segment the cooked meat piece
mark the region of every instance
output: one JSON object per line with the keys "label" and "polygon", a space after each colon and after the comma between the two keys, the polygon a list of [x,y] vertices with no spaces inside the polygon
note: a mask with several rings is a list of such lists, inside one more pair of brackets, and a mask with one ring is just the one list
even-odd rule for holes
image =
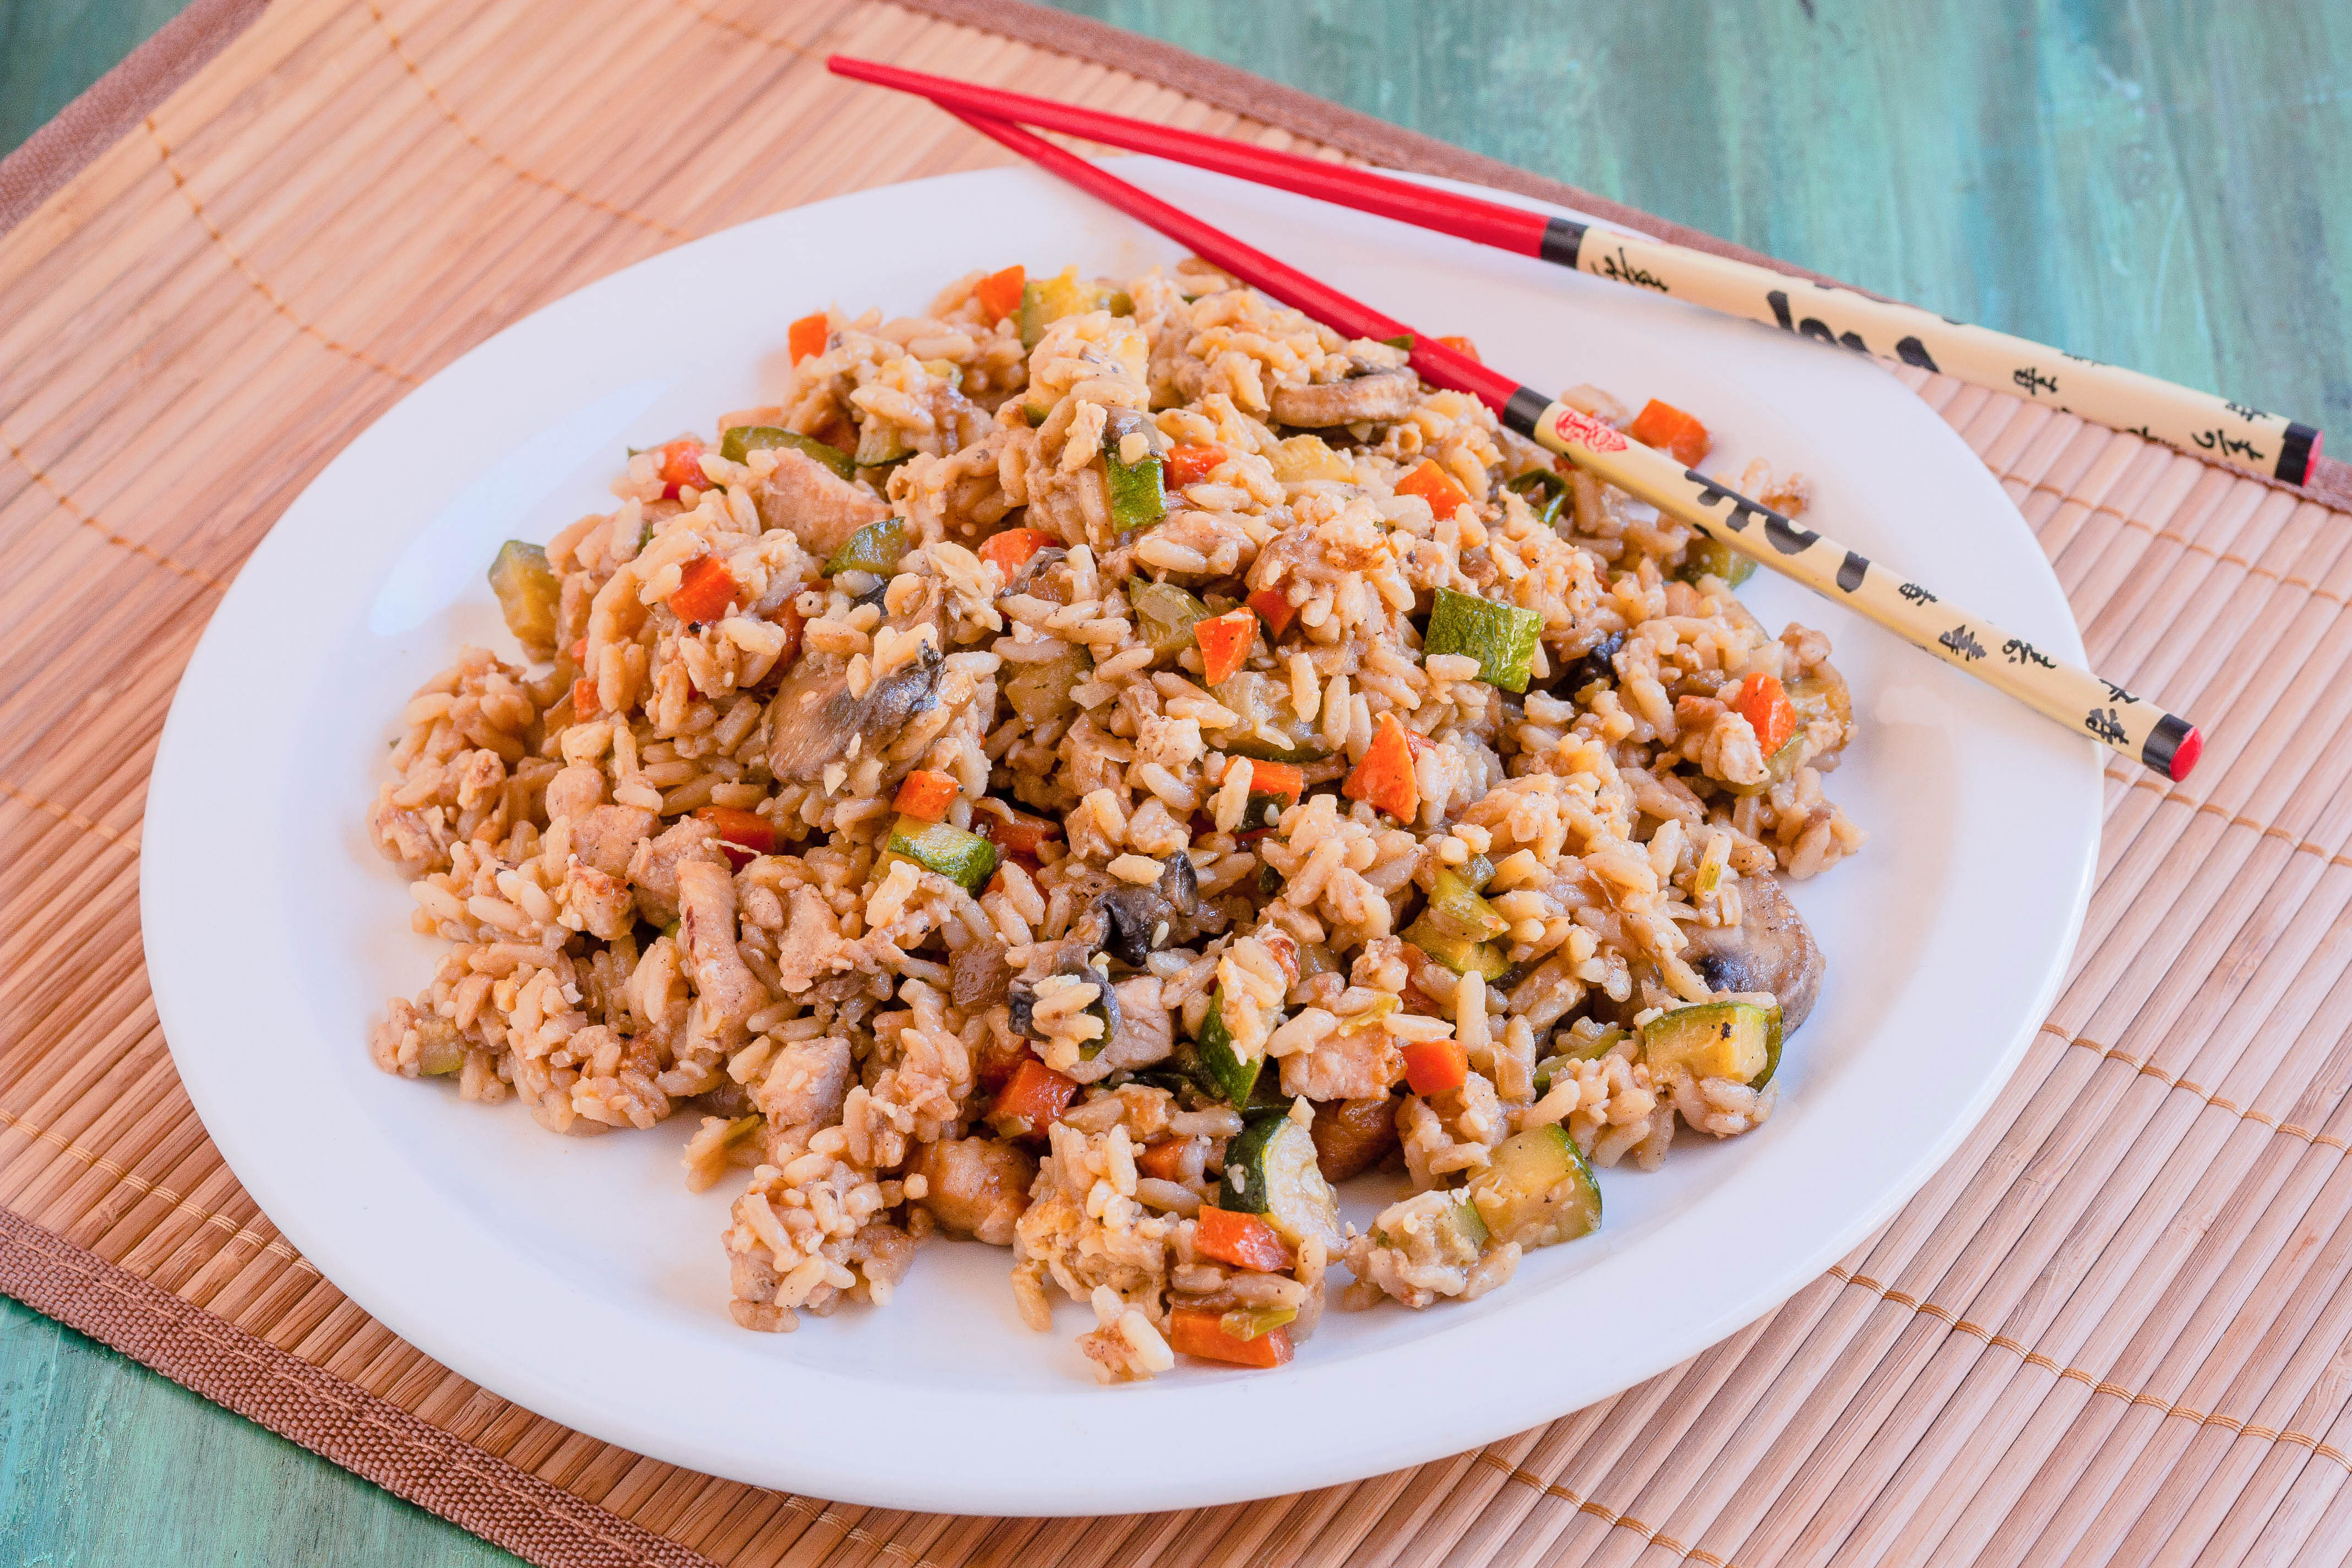
{"label": "cooked meat piece", "polygon": [[769,478],[753,488],[752,497],[765,529],[790,529],[804,551],[820,561],[832,554],[859,529],[889,515],[889,506],[802,451],[779,447],[777,466]]}
{"label": "cooked meat piece", "polygon": [[990,939],[971,942],[954,954],[950,966],[950,999],[954,1005],[969,1013],[1004,1001],[1013,973],[1007,960],[1008,947],[1003,941]]}
{"label": "cooked meat piece", "polygon": [[871,684],[863,698],[849,695],[845,668],[837,666],[828,669],[803,661],[782,683],[771,708],[770,767],[777,778],[806,783],[816,780],[828,763],[844,760],[850,737],[859,734],[870,742],[893,733],[916,713],[927,710],[934,703],[942,659],[935,648],[927,648],[919,659]]}
{"label": "cooked meat piece", "polygon": [[1303,1096],[1318,1102],[1382,1096],[1402,1077],[1402,1058],[1394,1039],[1379,1027],[1349,1031],[1340,1030],[1327,1036],[1307,1050],[1285,1057],[1280,1060],[1280,1084],[1285,1096]]}
{"label": "cooked meat piece", "polygon": [[1148,975],[1125,981],[1112,988],[1116,997],[1115,1024],[1110,1044],[1097,1061],[1108,1064],[1108,1071],[1133,1070],[1167,1059],[1173,1051],[1173,1033],[1171,1014],[1162,1003],[1159,978]]}
{"label": "cooked meat piece", "polygon": [[851,1049],[846,1038],[827,1037],[789,1044],[779,1053],[751,1096],[754,1102],[775,1128],[831,1125],[839,1120],[852,1073]]}
{"label": "cooked meat piece", "polygon": [[1757,873],[1742,878],[1738,885],[1743,909],[1742,924],[1737,928],[1683,928],[1690,942],[1684,957],[1713,990],[1719,992],[1771,992],[1780,1004],[1784,1031],[1793,1033],[1807,1018],[1818,996],[1825,960],[1796,909],[1771,874]]}
{"label": "cooked meat piece", "polygon": [[614,942],[628,932],[635,920],[635,898],[624,878],[605,873],[583,861],[568,867],[563,884],[555,890],[560,912],[566,924],[572,924],[604,942]]}
{"label": "cooked meat piece", "polygon": [[722,864],[716,830],[701,820],[688,817],[679,819],[658,837],[638,843],[626,867],[626,874],[636,889],[639,910],[648,923],[664,927],[678,918],[678,866],[682,859],[698,858]]}
{"label": "cooked meat piece", "polygon": [[1292,427],[1317,428],[1394,420],[1411,414],[1418,396],[1418,379],[1410,369],[1381,370],[1334,383],[1276,386],[1270,396],[1276,422]]}
{"label": "cooked meat piece", "polygon": [[1397,1102],[1387,1095],[1318,1103],[1310,1131],[1317,1152],[1318,1167],[1328,1181],[1339,1182],[1376,1166],[1398,1142],[1395,1118]]}
{"label": "cooked meat piece", "polygon": [[551,821],[562,817],[579,818],[603,802],[605,781],[600,769],[591,764],[576,764],[562,768],[549,780],[545,794],[546,811]]}
{"label": "cooked meat piece", "polygon": [[839,923],[824,897],[815,889],[805,885],[793,889],[786,928],[779,944],[775,963],[783,990],[794,995],[806,990],[814,981],[831,971],[828,959],[839,942]]}
{"label": "cooked meat piece", "polygon": [[1036,1161],[1027,1151],[989,1137],[961,1139],[947,1139],[924,1146],[906,1173],[923,1176],[928,1189],[920,1202],[942,1229],[996,1246],[1010,1246],[1013,1239],[1015,1224],[1027,1205],[1029,1190],[1036,1171]]}
{"label": "cooked meat piece", "polygon": [[626,877],[637,847],[652,836],[660,824],[656,813],[637,807],[605,805],[593,806],[572,823],[572,848],[581,860],[610,877]]}
{"label": "cooked meat piece", "polygon": [[685,857],[677,865],[682,936],[698,994],[707,1005],[714,1033],[728,1037],[740,1034],[743,1021],[769,1001],[767,990],[747,966],[737,945],[736,889],[731,873],[723,862]]}

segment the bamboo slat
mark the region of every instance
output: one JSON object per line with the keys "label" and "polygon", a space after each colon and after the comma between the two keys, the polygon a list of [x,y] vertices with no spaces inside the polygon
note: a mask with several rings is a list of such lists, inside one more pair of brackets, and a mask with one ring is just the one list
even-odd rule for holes
{"label": "bamboo slat", "polygon": [[2073,973],[2013,1079],[1963,1149],[1876,1236],[1772,1314],[1649,1384],[1474,1454],[1318,1492],[1186,1513],[1055,1521],[864,1510],[687,1473],[573,1434],[455,1377],[368,1319],[275,1232],[213,1150],[171,1070],[141,966],[134,902],[146,773],[175,679],[220,592],[269,524],[333,453],[411,387],[494,330],[577,286],[684,239],[811,198],[1003,160],[992,147],[918,104],[857,96],[856,137],[836,134],[852,92],[818,64],[838,47],[1151,117],[1609,205],[1180,53],[1052,13],[968,0],[281,0],[148,111],[38,205],[0,246],[0,1287],[539,1563],[1046,1564],[1836,1563],[2342,1562],[2352,1544],[2352,527],[2325,505],[2063,415],[1915,372],[1906,377],[1997,474],[2048,551],[2100,667],[2206,721],[2208,759],[2186,786],[2111,767],[2097,887]]}

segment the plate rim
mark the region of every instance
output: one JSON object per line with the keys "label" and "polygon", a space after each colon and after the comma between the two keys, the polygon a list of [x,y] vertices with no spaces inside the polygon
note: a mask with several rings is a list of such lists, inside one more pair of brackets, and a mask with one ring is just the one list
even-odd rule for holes
{"label": "plate rim", "polygon": [[[528,1408],[603,1440],[715,1474],[875,1506],[993,1513],[1089,1514],[1213,1505],[1348,1480],[1447,1456],[1575,1409],[1538,1392],[1539,1379],[1493,1391],[1474,1422],[1423,1438],[1355,1448],[1329,1463],[1305,1458],[1238,1487],[1193,1477],[1109,1486],[1092,1477],[1019,1491],[991,1485],[985,1495],[930,1475],[917,1480],[805,1462],[791,1475],[750,1473],[740,1455],[616,1416],[579,1386],[518,1363],[499,1362],[422,1316],[411,1301],[385,1302],[365,1269],[352,1264],[348,1238],[321,1225],[289,1193],[292,1173],[274,1169],[258,1152],[207,1060],[189,1055],[211,1025],[198,1016],[197,984],[161,936],[177,926],[174,887],[188,844],[165,834],[158,846],[142,832],[140,906],[142,942],[159,1018],[183,1084],[231,1171],[277,1226],[355,1304],[451,1370]],[[2077,802],[2087,824],[2059,946],[1977,1093],[1853,1218],[1834,1234],[1739,1289],[1738,1302],[1629,1362],[1610,1392],[1622,1391],[1704,1350],[1779,1306],[1908,1200],[1976,1127],[2014,1072],[2068,974],[2096,876],[2103,771],[2095,747],[2086,742]],[[150,779],[149,824],[169,823],[187,797],[163,787],[203,761],[195,698],[236,640],[239,623],[278,555],[294,548],[284,527],[370,434],[534,322],[643,269],[677,266],[679,256],[756,226],[800,221],[948,181],[1042,178],[1023,168],[990,168],[876,187],[753,219],[608,274],[535,310],[470,349],[384,411],[341,450],[257,544],[216,608],[175,689]],[[1435,1324],[1400,1351],[1496,1332],[1503,1323],[1529,1315],[1541,1298],[1533,1292],[1490,1319]],[[1266,1404],[1248,1384],[1214,1376],[1173,1392],[1188,1404],[1210,1394],[1242,1410]],[[1107,1423],[1119,1407],[1118,1391],[1089,1387],[1038,1393],[1049,1404],[1084,1398],[1087,1415]],[[1318,1369],[1294,1363],[1294,1390],[1327,1391],[1353,1356]],[[1431,179],[1535,210],[1582,216],[1571,210],[1504,192]],[[2042,557],[2042,571],[2079,652],[2079,632],[2054,572]],[[2008,512],[2030,542],[2031,530],[2011,506]],[[366,1279],[366,1298],[343,1279]],[[857,1381],[823,1371],[814,1380]],[[1949,430],[1969,463],[1982,465]]]}

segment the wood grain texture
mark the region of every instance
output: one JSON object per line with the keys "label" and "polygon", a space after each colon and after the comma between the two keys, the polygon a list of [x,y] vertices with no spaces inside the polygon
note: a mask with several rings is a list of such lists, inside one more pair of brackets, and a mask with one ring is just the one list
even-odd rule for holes
{"label": "wood grain texture", "polygon": [[453,1568],[517,1561],[453,1525],[408,1504],[6,1298],[0,1298],[0,1562],[29,1568],[111,1568],[115,1564],[218,1565],[430,1563]]}
{"label": "wood grain texture", "polygon": [[0,0],[0,154],[14,148],[181,9],[180,0]]}
{"label": "wood grain texture", "polygon": [[2300,417],[2352,437],[2352,181],[2340,175],[2340,149],[2352,142],[2352,9],[2335,0],[2274,0],[2258,7],[2093,0],[1780,0],[1747,5],[1593,5],[1571,0],[1477,6],[1317,0],[1294,5],[1237,6],[1213,0],[1055,0],[1064,8],[1140,31],[1892,297]]}
{"label": "wood grain texture", "polygon": [[[1156,1542],[1165,1562],[1337,1560],[1427,1542],[1441,1513],[1461,1560],[1675,1562],[1686,1544],[1738,1561],[2059,1559],[2077,1542],[2139,1562],[2193,1504],[2220,1560],[2269,1531],[2280,1555],[2347,1539],[2343,1379],[2294,1362],[2342,1345],[2347,1075],[2339,1001],[2352,832],[2325,741],[2345,716],[2318,689],[2352,647],[2342,522],[2122,439],[1946,386],[1937,395],[2039,530],[2101,656],[2120,674],[2231,714],[2197,794],[2113,781],[2104,887],[2083,945],[2092,957],[1984,1130],[1888,1231],[1771,1317],[1675,1373],[1552,1426],[1423,1470],[1276,1505],[1158,1520],[1003,1527],[841,1510],[868,1531],[840,1560],[949,1561],[986,1532],[995,1561],[1088,1563]],[[1127,0],[1076,6],[1899,296],[2345,426],[2344,182],[2310,179],[2346,132],[2345,19],[2301,0],[2218,21],[2154,6],[1935,8],[1926,4],[1500,9],[1369,0],[1242,7]],[[318,68],[286,86],[376,179],[443,183],[561,241],[529,269],[486,259],[465,311],[436,315],[366,296],[369,273],[466,274],[444,253],[311,246],[341,196],[235,173],[236,127],[268,104],[189,105],[108,178],[165,194],[163,237],[142,258],[162,305],[200,296],[208,314],[156,331],[156,368],[62,395],[29,371],[6,399],[28,451],[79,512],[15,470],[0,478],[0,553],[57,592],[13,637],[87,655],[59,626],[144,620],[169,628],[145,652],[173,668],[252,532],[397,389],[507,317],[690,228],[737,219],[725,167],[673,169],[663,154],[582,168],[583,128],[509,88],[614,41],[538,33],[490,50],[520,7],[397,5],[404,68],[352,8],[282,46]],[[42,1320],[0,1308],[0,1562],[59,1564],[512,1561]],[[63,1157],[0,1199],[85,1216],[73,1234],[376,1386],[397,1386],[413,1356],[291,1265],[248,1281],[247,1260],[283,1244],[215,1166],[136,1006],[118,1042],[89,1058],[121,1094],[54,1098],[58,1135],[133,1168],[135,1186]],[[73,1020],[139,984],[127,887],[158,703],[147,685],[109,700],[21,668],[0,678],[0,861],[36,866],[66,917],[0,935],[0,977],[21,976],[43,1049],[68,1050]],[[204,469],[202,503],[163,508],[103,458],[142,426],[224,436],[266,412],[192,372],[257,341],[322,389],[316,419],[268,468]],[[756,49],[714,58],[704,28],[815,38],[811,8],[761,2],[641,14],[704,93],[772,94],[782,66]],[[589,1494],[635,1500],[558,1434],[534,1434],[509,1450]],[[884,161],[847,148],[806,161],[761,201],[801,201]],[[99,238],[58,253],[57,286],[110,256]],[[375,104],[440,93],[424,131]],[[2060,1454],[2040,1471],[1995,1464],[2007,1436],[2035,1455]],[[58,323],[93,344],[130,307]],[[62,954],[101,949],[120,958],[47,981]],[[195,285],[236,258],[234,303]],[[2011,255],[2013,212],[2033,214],[2040,243]],[[18,364],[68,370],[29,331]],[[1831,1367],[1810,1389],[1776,1380],[1782,1367]],[[1835,1493],[1884,1486],[1866,1515]]]}

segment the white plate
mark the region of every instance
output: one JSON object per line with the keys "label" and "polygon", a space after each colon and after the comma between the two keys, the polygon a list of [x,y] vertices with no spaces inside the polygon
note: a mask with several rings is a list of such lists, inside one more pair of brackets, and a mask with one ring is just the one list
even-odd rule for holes
{"label": "white plate", "polygon": [[[894,1302],[763,1336],[731,1325],[719,1236],[734,1184],[689,1196],[677,1160],[688,1126],[574,1142],[373,1068],[363,1040],[386,997],[419,988],[442,945],[408,931],[409,896],[362,831],[402,701],[467,638],[510,651],[482,576],[501,538],[537,538],[604,506],[621,452],[760,401],[779,384],[788,321],[824,302],[918,310],[944,279],[1009,261],[1124,276],[1177,254],[1161,239],[1029,170],[992,170],[866,192],[765,218],[666,253],[550,305],[454,363],[349,446],[291,507],[236,578],[185,672],[158,755],[143,839],[142,922],[155,998],[183,1080],[236,1175],[290,1240],[369,1312],[450,1367],[535,1411],[644,1454],[753,1483],[882,1507],[1003,1514],[1094,1513],[1206,1505],[1338,1482],[1461,1451],[1624,1389],[1733,1332],[1818,1274],[1919,1184],[1989,1104],[2055,992],[2088,897],[2099,818],[2097,749],[1776,578],[1745,592],[1769,625],[1798,617],[1832,634],[1863,725],[1832,791],[1874,838],[1859,858],[1795,891],[1830,960],[1821,1006],[1791,1045],[1774,1120],[1727,1144],[1685,1134],[1660,1173],[1604,1172],[1608,1223],[1595,1238],[1531,1255],[1511,1285],[1473,1304],[1333,1315],[1290,1367],[1268,1374],[1186,1367],[1149,1385],[1098,1389],[1070,1341],[1092,1319],[1069,1303],[1050,1336],[1020,1327],[999,1249],[932,1243]],[[1823,528],[2053,649],[2082,657],[2069,610],[2032,536],[1988,472],[1939,420],[1874,364],[1531,262],[1148,160],[1123,160],[1122,173],[1430,331],[1469,333],[1496,363],[1544,388],[1584,381],[1692,408],[1725,437],[1713,465],[1734,474],[1756,453],[1811,475]]]}

